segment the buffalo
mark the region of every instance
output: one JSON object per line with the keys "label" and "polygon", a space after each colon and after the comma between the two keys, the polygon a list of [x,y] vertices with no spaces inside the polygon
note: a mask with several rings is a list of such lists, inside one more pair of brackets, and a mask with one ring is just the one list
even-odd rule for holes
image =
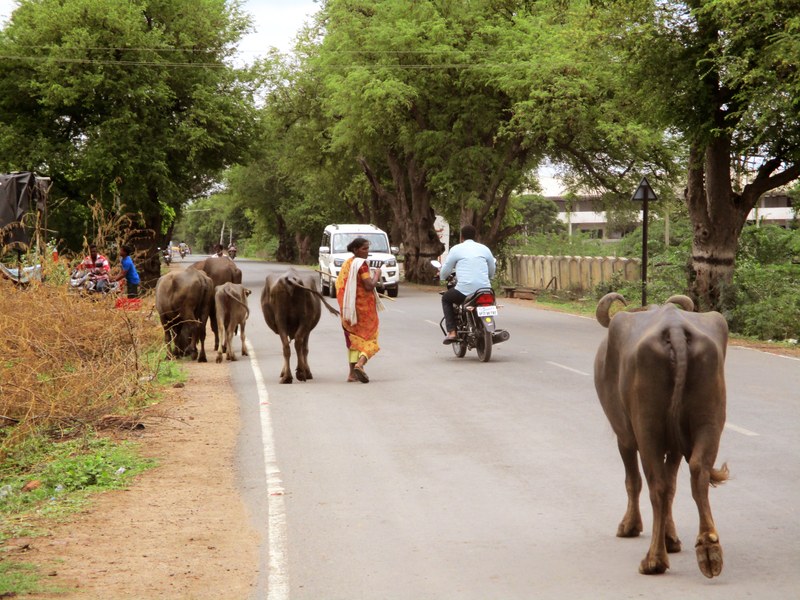
{"label": "buffalo", "polygon": [[[210,257],[193,264],[188,268],[199,270],[205,272],[212,280],[215,287],[228,282],[242,284],[242,272],[228,256],[220,256],[218,257]],[[217,351],[219,347],[219,339],[220,335],[218,329],[215,303],[212,296],[209,309],[209,317],[214,338],[214,350]]]}
{"label": "buffalo", "polygon": [[284,363],[280,378],[280,383],[293,383],[290,365],[290,341],[294,339],[297,358],[296,376],[299,381],[305,381],[313,378],[308,363],[308,344],[310,333],[317,324],[321,315],[321,302],[334,316],[340,313],[327,303],[317,287],[317,277],[310,272],[298,272],[290,267],[285,273],[268,275],[261,296],[261,305],[266,323],[271,330],[280,336],[283,349]]}
{"label": "buffalo", "polygon": [[232,346],[233,336],[238,326],[241,343],[241,356],[247,356],[245,332],[245,324],[249,314],[249,309],[247,305],[247,298],[252,291],[238,284],[228,282],[216,287],[215,294],[215,308],[218,330],[223,339],[219,347],[216,362],[222,362],[223,353],[226,353],[227,359],[234,362],[236,358]]}
{"label": "buffalo", "polygon": [[717,312],[695,313],[692,300],[685,296],[672,296],[664,305],[608,315],[614,301],[625,302],[621,295],[612,292],[601,299],[596,310],[596,318],[609,332],[597,351],[594,368],[595,387],[604,412],[613,428],[626,473],[627,509],[617,531],[618,537],[636,537],[643,529],[638,500],[642,485],[637,460],[638,452],[648,484],[653,514],[653,526],[650,547],[639,568],[642,574],[661,574],[669,568],[668,552],[679,552],[681,547],[672,516],[672,505],[681,458],[685,458],[690,468],[692,494],[699,513],[699,533],[694,547],[700,571],[708,578],[720,575],[723,564],[723,553],[709,504],[708,489],[728,479],[727,464],[714,468],[726,416],[726,392],[724,374],[728,329],[725,318]]}
{"label": "buffalo", "polygon": [[[209,308],[214,298],[214,283],[204,272],[195,270],[170,271],[160,278],[155,288],[155,305],[165,332],[168,355],[177,357],[191,354],[192,359],[197,358],[198,362],[207,362],[204,346],[206,325],[209,315]],[[196,345],[200,342],[200,351],[198,356]]]}

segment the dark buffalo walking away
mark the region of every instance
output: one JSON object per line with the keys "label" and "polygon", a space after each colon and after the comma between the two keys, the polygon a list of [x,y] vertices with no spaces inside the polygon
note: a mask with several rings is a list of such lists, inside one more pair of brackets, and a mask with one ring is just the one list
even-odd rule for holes
{"label": "dark buffalo walking away", "polygon": [[[196,269],[205,272],[212,280],[215,287],[228,282],[242,284],[242,272],[231,259],[223,255],[224,256],[209,257],[190,266],[189,269]],[[218,330],[215,301],[212,296],[209,309],[209,317],[214,338],[214,351],[218,351],[220,340],[220,333]]]}
{"label": "dark buffalo walking away", "polygon": [[216,362],[221,364],[224,353],[229,361],[235,361],[236,357],[232,347],[233,336],[238,326],[241,343],[241,356],[247,356],[245,330],[246,321],[249,316],[249,309],[247,305],[247,298],[252,291],[240,285],[228,282],[215,288],[215,308],[218,327],[222,340],[217,353]]}
{"label": "dark buffalo walking away", "polygon": [[339,312],[327,304],[317,287],[317,276],[310,272],[300,272],[290,268],[282,274],[268,274],[261,296],[261,306],[267,326],[280,337],[283,349],[284,364],[280,377],[280,383],[293,383],[290,364],[290,341],[294,339],[297,358],[296,376],[299,381],[305,381],[313,378],[308,363],[309,339],[310,333],[319,321],[321,313],[321,302],[333,314],[338,316]]}
{"label": "dark buffalo walking away", "polygon": [[725,319],[718,312],[694,313],[692,301],[687,296],[673,296],[663,305],[608,316],[614,301],[626,302],[620,294],[611,293],[600,299],[595,317],[609,332],[597,351],[594,370],[595,385],[603,409],[617,437],[618,448],[625,468],[628,506],[617,532],[618,537],[636,537],[643,529],[639,506],[639,496],[642,485],[637,458],[638,451],[648,485],[653,513],[653,526],[650,547],[638,570],[644,574],[661,574],[669,568],[668,552],[677,552],[682,549],[671,514],[681,457],[689,462],[692,494],[699,513],[699,531],[695,546],[699,569],[708,578],[720,575],[723,564],[723,553],[709,504],[709,486],[721,483],[728,478],[727,464],[718,470],[714,466],[726,417],[726,392],[724,374],[728,329]]}
{"label": "dark buffalo walking away", "polygon": [[[171,271],[160,278],[156,286],[155,295],[155,306],[165,331],[165,340],[169,354],[178,357],[190,354],[193,359],[197,358],[198,362],[207,362],[204,346],[206,325],[214,295],[214,285],[211,279],[202,271],[188,269],[179,271]],[[196,345],[200,342],[200,351],[198,356]]]}

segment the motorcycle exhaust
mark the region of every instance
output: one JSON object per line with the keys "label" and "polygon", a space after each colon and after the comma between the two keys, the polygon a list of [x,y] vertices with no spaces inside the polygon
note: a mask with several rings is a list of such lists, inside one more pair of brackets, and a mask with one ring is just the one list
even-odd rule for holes
{"label": "motorcycle exhaust", "polygon": [[492,333],[492,340],[493,344],[497,344],[506,341],[510,338],[510,333],[506,330],[498,330]]}

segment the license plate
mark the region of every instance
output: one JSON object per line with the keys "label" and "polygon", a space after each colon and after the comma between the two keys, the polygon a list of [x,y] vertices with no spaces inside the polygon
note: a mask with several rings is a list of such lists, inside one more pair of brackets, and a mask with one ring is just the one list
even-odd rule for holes
{"label": "license plate", "polygon": [[477,313],[479,317],[491,316],[495,316],[499,313],[496,306],[478,306],[477,309]]}

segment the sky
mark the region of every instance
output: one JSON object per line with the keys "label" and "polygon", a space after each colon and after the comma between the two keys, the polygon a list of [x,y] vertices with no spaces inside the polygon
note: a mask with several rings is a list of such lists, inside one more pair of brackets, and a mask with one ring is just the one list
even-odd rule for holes
{"label": "sky", "polygon": [[[257,57],[266,53],[269,47],[273,46],[284,52],[290,52],[292,45],[292,40],[303,25],[309,15],[313,15],[320,6],[312,0],[243,0],[242,5],[244,11],[252,15],[256,32],[243,38],[239,45],[240,57],[243,62],[250,63]],[[16,0],[0,0],[0,23],[4,23],[10,16],[17,4]]]}

